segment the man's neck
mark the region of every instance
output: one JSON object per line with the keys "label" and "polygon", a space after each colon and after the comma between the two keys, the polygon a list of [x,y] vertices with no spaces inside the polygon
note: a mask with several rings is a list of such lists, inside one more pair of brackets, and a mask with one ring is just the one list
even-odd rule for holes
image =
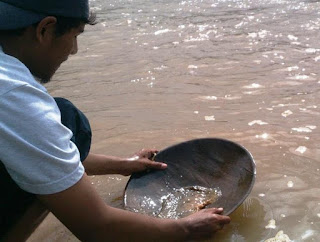
{"label": "man's neck", "polygon": [[0,46],[2,47],[2,51],[8,55],[16,57],[18,59],[20,59],[23,54],[23,48],[20,47],[22,47],[19,43],[19,37],[0,37]]}

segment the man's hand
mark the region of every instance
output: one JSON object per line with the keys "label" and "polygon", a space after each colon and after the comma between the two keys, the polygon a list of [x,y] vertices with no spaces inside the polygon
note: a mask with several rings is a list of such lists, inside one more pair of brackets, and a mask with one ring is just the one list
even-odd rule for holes
{"label": "man's hand", "polygon": [[164,169],[168,166],[164,163],[151,160],[158,151],[154,149],[143,149],[138,152],[130,158],[122,158],[110,156],[95,154],[90,153],[86,159],[83,163],[87,174],[92,175],[117,174],[126,175],[124,176],[130,175],[135,172],[139,172],[148,169]]}
{"label": "man's hand", "polygon": [[223,228],[224,225],[230,223],[230,218],[227,216],[221,215],[224,209],[220,208],[211,208],[207,209],[204,209],[180,220],[190,236],[186,239],[193,241],[207,239],[213,236],[215,232]]}
{"label": "man's hand", "polygon": [[127,161],[123,168],[123,171],[120,173],[123,175],[130,175],[135,172],[140,172],[149,169],[163,169],[167,168],[167,164],[161,162],[157,162],[153,161],[154,156],[159,152],[155,149],[142,149],[133,156],[127,159]]}

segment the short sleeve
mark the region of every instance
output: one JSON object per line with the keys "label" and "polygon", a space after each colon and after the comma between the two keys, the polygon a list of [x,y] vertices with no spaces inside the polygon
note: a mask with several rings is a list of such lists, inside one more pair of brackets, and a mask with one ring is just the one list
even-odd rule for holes
{"label": "short sleeve", "polygon": [[17,87],[0,96],[0,158],[13,180],[25,191],[36,194],[50,194],[62,191],[72,186],[80,180],[84,173],[84,169],[80,161],[79,151],[74,143],[70,140],[72,136],[72,132],[61,123],[61,117],[60,112],[53,98],[46,92],[28,84]]}

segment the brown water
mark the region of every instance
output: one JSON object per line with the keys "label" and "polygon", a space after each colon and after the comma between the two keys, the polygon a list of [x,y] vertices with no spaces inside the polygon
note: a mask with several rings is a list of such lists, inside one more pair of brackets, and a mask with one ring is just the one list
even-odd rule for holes
{"label": "brown water", "polygon": [[[319,124],[320,109],[319,105],[320,93],[319,69],[320,51],[319,37],[320,19],[320,2],[313,0],[220,0],[160,1],[124,0],[105,1],[97,0],[90,3],[99,16],[100,23],[93,27],[88,26],[86,32],[79,39],[79,53],[62,66],[48,87],[51,94],[68,98],[83,110],[91,121],[93,132],[93,142],[92,151],[113,155],[128,156],[143,147],[154,147],[160,149],[189,139],[207,137],[221,137],[237,142],[247,148],[255,159],[257,167],[257,179],[251,194],[244,204],[231,215],[232,223],[216,236],[216,241],[262,241],[275,236],[281,230],[294,241],[320,241],[320,148]],[[120,176],[97,176],[92,178],[92,182],[106,202],[113,206],[121,207],[123,191],[128,178]],[[78,241],[51,214],[28,241]]]}

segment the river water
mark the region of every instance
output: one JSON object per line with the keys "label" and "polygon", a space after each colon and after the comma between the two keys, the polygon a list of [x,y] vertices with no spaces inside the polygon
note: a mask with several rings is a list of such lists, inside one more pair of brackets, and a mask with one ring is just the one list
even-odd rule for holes
{"label": "river water", "polygon": [[[319,76],[320,54],[320,2],[316,0],[172,0],[113,0],[107,1],[91,1],[91,6],[98,16],[99,24],[87,27],[85,33],[79,37],[79,52],[63,64],[47,88],[52,95],[66,97],[78,106],[89,117],[93,131],[92,151],[111,155],[128,156],[143,147],[162,149],[185,140],[207,137],[218,137],[232,140],[244,146],[252,153],[257,165],[257,175],[254,187],[249,197],[231,216],[233,222],[216,235],[215,241],[263,241],[274,236],[281,230],[293,241],[320,241],[320,135],[319,118],[320,80]],[[106,202],[113,206],[122,207],[122,196],[128,177],[107,175],[92,177],[92,182]],[[50,214],[28,241],[78,241],[75,237]]]}

